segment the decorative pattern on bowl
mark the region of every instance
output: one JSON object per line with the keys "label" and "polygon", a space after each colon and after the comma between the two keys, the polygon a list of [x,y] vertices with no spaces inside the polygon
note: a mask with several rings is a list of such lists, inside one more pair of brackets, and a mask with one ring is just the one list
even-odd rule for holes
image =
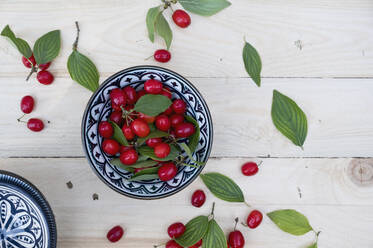
{"label": "decorative pattern on bowl", "polygon": [[143,88],[143,83],[149,79],[156,79],[162,81],[165,86],[169,87],[173,94],[182,99],[187,103],[187,114],[195,118],[199,124],[201,130],[199,144],[194,155],[194,159],[205,162],[208,160],[212,145],[212,139],[213,135],[212,122],[209,110],[203,98],[196,88],[187,80],[178,74],[167,69],[154,66],[139,66],[123,70],[108,78],[92,96],[88,104],[83,117],[82,126],[82,140],[87,158],[92,168],[100,178],[109,186],[116,191],[127,196],[139,199],[157,199],[169,196],[182,190],[198,177],[204,166],[198,168],[188,167],[180,167],[177,176],[172,180],[167,182],[163,182],[158,179],[145,181],[127,181],[131,174],[110,164],[110,160],[114,157],[106,155],[101,149],[102,138],[98,134],[98,125],[100,122],[108,119],[111,112],[111,104],[109,95],[111,90],[118,87],[122,88],[129,85],[138,90]]}

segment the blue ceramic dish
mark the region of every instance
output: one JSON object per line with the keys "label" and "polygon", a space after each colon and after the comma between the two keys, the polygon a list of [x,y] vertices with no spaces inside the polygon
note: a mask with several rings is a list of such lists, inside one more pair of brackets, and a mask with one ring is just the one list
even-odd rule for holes
{"label": "blue ceramic dish", "polygon": [[198,168],[186,167],[180,167],[177,175],[174,179],[167,182],[163,182],[158,179],[145,181],[128,181],[131,173],[120,169],[109,163],[113,157],[107,155],[103,152],[101,147],[102,139],[98,134],[98,125],[100,122],[108,119],[111,112],[111,103],[109,95],[111,90],[118,87],[122,88],[129,85],[138,90],[143,88],[143,83],[149,79],[156,79],[162,81],[164,85],[170,88],[174,97],[183,99],[187,104],[187,114],[195,118],[198,122],[201,130],[199,144],[194,154],[194,159],[205,162],[208,160],[212,146],[213,134],[212,119],[207,105],[203,98],[196,88],[185,78],[174,72],[160,67],[152,66],[138,66],[123,70],[108,78],[91,97],[84,114],[82,122],[82,141],[86,156],[92,168],[99,178],[114,190],[122,194],[133,198],[142,199],[157,199],[166,197],[174,194],[182,190],[195,180],[204,168],[204,165]]}
{"label": "blue ceramic dish", "polygon": [[57,236],[56,224],[52,210],[40,191],[28,181],[10,172],[0,170],[0,247],[4,248],[7,247],[44,248],[56,248]]}

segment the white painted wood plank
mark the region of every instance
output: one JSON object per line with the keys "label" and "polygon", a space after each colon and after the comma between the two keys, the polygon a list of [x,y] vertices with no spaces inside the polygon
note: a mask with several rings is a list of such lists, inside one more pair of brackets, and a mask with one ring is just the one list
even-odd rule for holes
{"label": "white painted wood plank", "polygon": [[[192,15],[192,24],[190,28],[182,30],[172,25],[174,32],[174,41],[171,51],[173,55],[172,61],[165,66],[187,76],[208,77],[238,77],[247,76],[241,58],[244,35],[259,50],[263,61],[263,77],[373,77],[373,14],[373,2],[369,0],[355,0],[341,1],[329,0],[307,1],[257,1],[235,0],[231,7],[211,18],[206,18]],[[58,28],[62,30],[63,48],[61,55],[54,63],[54,70],[64,77],[67,73],[65,64],[75,35],[74,20],[80,21],[82,29],[80,45],[80,49],[89,55],[96,63],[100,71],[105,75],[112,74],[122,68],[142,64],[155,64],[152,60],[144,61],[156,49],[164,46],[160,39],[154,45],[148,40],[145,24],[145,17],[147,9],[156,5],[157,1],[141,1],[121,0],[65,1],[61,0],[47,1],[23,1],[2,0],[0,4],[1,28],[7,23],[11,24],[17,34],[32,42],[45,32]],[[0,74],[11,77],[25,75],[25,68],[21,65],[19,55],[4,39],[0,39]]]}
{"label": "white painted wood plank", "polygon": [[[228,203],[218,200],[208,192],[206,204],[200,209],[193,208],[188,201],[193,190],[201,188],[206,190],[199,179],[183,191],[169,198],[155,201],[145,201],[129,199],[107,188],[92,172],[85,159],[28,159],[0,159],[0,169],[8,170],[23,176],[35,184],[46,196],[53,208],[57,219],[59,236],[59,247],[108,247],[109,243],[105,240],[106,231],[114,225],[121,224],[127,228],[125,238],[117,244],[109,247],[149,247],[167,240],[166,227],[174,221],[187,221],[197,215],[209,213],[212,202],[216,201],[216,219],[227,233],[233,228],[233,218],[240,217],[243,221],[247,216],[249,210],[244,204]],[[247,201],[263,212],[286,208],[293,208],[305,214],[316,230],[322,230],[319,246],[329,248],[336,247],[347,248],[352,247],[371,248],[373,239],[370,234],[373,221],[372,199],[373,195],[372,178],[368,180],[365,186],[357,184],[352,181],[348,172],[351,159],[264,159],[260,172],[256,176],[248,178],[242,176],[239,171],[239,167],[246,159],[211,159],[208,164],[205,171],[215,171],[227,174],[235,180],[244,190]],[[260,247],[306,247],[313,239],[311,234],[301,237],[295,237],[282,232],[265,217],[263,224],[257,230],[248,230],[242,227],[247,241],[247,246]],[[94,192],[99,195],[99,201],[93,201],[91,197]],[[352,160],[365,165],[372,160]],[[69,180],[75,186],[69,190],[66,184]],[[297,186],[301,189],[302,197],[299,197]]]}
{"label": "white painted wood plank", "polygon": [[[227,157],[243,156],[254,157],[259,156],[290,157],[373,157],[373,117],[371,113],[373,84],[371,79],[264,79],[262,88],[258,88],[247,78],[228,79],[208,78],[190,78],[204,96],[210,108],[214,124],[214,142],[212,156],[217,157]],[[83,112],[91,93],[67,78],[59,78],[50,86],[41,85],[33,80],[29,83],[24,82],[22,78],[0,78],[1,104],[0,113],[2,117],[0,123],[0,157],[21,156],[83,156],[80,134],[80,125]],[[295,146],[278,132],[272,123],[270,113],[273,89],[277,89],[295,100],[308,116],[309,132],[303,151]],[[40,133],[32,133],[22,124],[17,123],[16,119],[22,114],[19,108],[19,101],[25,94],[32,94],[37,100],[35,111],[29,117],[40,117],[51,122],[46,124],[46,129]]]}

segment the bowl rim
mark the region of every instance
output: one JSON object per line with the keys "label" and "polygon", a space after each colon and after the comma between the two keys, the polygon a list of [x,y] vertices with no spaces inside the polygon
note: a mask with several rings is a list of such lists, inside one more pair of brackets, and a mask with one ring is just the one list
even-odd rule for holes
{"label": "bowl rim", "polygon": [[23,191],[27,194],[26,197],[29,197],[39,205],[40,209],[43,214],[46,221],[48,225],[49,238],[49,242],[47,245],[48,248],[57,248],[57,227],[55,217],[52,209],[48,202],[43,194],[36,186],[26,179],[12,172],[7,171],[3,170],[0,170],[0,184],[11,185]]}
{"label": "bowl rim", "polygon": [[[118,193],[127,197],[140,200],[156,200],[166,198],[176,194],[188,187],[192,183],[196,180],[201,173],[205,167],[210,157],[211,152],[213,144],[213,122],[210,110],[203,96],[197,88],[187,79],[183,76],[176,72],[167,68],[151,65],[138,65],[121,70],[115,73],[104,80],[100,85],[95,92],[93,92],[86,106],[83,116],[81,126],[81,136],[83,148],[85,156],[88,161],[91,168],[94,172],[98,178],[113,190]],[[88,151],[85,144],[86,143],[85,126],[86,119],[87,113],[92,103],[98,92],[104,87],[111,81],[120,74],[128,72],[132,70],[143,69],[148,69],[161,70],[166,71],[179,77],[189,85],[200,97],[202,102],[206,107],[207,118],[210,122],[210,132],[209,145],[210,149],[207,151],[206,160],[205,164],[199,172],[185,184],[174,191],[168,194],[160,196],[135,196],[122,191],[109,184],[96,169],[89,157]]]}

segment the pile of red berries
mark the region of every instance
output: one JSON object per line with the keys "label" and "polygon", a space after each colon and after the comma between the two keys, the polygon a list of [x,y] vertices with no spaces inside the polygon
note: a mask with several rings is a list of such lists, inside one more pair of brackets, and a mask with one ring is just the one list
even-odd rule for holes
{"label": "pile of red berries", "polygon": [[[119,155],[120,162],[124,165],[124,169],[128,169],[130,171],[134,172],[134,176],[145,168],[141,168],[135,166],[139,159],[139,154],[138,149],[144,146],[150,147],[154,153],[154,157],[148,159],[159,163],[151,167],[157,167],[157,173],[161,181],[167,181],[173,179],[177,173],[177,162],[172,160],[168,161],[163,161],[171,153],[171,144],[175,144],[178,140],[187,138],[194,134],[196,129],[193,124],[185,120],[185,113],[188,105],[181,99],[174,99],[169,88],[163,86],[162,82],[154,79],[149,79],[144,84],[144,88],[136,92],[135,88],[128,86],[122,89],[118,88],[111,90],[110,96],[112,111],[109,117],[109,121],[103,121],[99,123],[98,132],[103,138],[101,146],[103,151],[107,154],[114,156]],[[148,95],[162,95],[172,100],[172,104],[163,112],[156,116],[149,116],[134,110],[134,106],[141,97]],[[117,125],[121,129],[123,137],[128,141],[128,146],[121,145],[114,135],[115,129],[113,125]],[[163,135],[160,137],[155,137],[154,133],[160,131]],[[145,139],[144,144],[140,144],[139,139],[141,138]],[[131,167],[135,169],[132,171]],[[161,159],[161,161],[156,160]]]}
{"label": "pile of red berries", "polygon": [[44,64],[37,65],[36,61],[33,55],[31,57],[27,58],[23,56],[22,59],[22,61],[25,67],[30,68],[32,68],[31,75],[33,72],[37,72],[37,80],[42,84],[47,85],[51,84],[54,80],[54,76],[47,70],[50,66],[51,64],[51,62]]}

